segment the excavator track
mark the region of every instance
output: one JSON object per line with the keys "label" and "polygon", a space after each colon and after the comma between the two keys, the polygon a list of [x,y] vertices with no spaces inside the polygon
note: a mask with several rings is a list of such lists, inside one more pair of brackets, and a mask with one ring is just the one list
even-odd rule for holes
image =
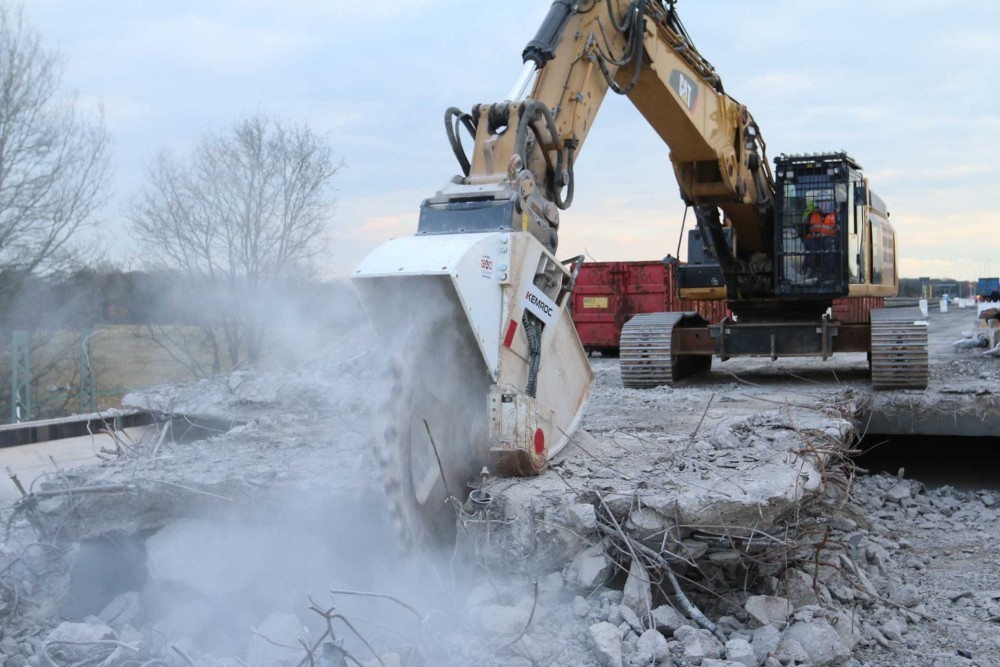
{"label": "excavator track", "polygon": [[708,323],[695,312],[667,312],[636,315],[623,326],[619,344],[621,377],[624,386],[631,388],[648,388],[663,385],[671,385],[676,381],[710,368],[711,356],[680,356],[673,351],[673,332],[680,326],[702,326]]}
{"label": "excavator track", "polygon": [[926,323],[918,308],[890,308],[871,310],[871,380],[873,389],[925,389],[929,381],[928,363],[928,336]]}

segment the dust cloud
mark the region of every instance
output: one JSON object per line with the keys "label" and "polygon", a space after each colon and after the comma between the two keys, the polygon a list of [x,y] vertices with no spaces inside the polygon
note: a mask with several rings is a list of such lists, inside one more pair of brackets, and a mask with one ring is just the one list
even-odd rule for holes
{"label": "dust cloud", "polygon": [[[363,660],[375,659],[368,645],[399,653],[427,643],[428,636],[447,637],[463,624],[462,611],[472,574],[455,561],[448,539],[454,531],[454,510],[445,500],[448,494],[464,501],[469,481],[484,463],[485,400],[488,375],[458,302],[448,284],[416,278],[406,289],[384,284],[359,289],[375,328],[346,297],[322,328],[315,325],[316,316],[279,297],[258,307],[274,317],[270,341],[275,358],[308,357],[307,363],[232,381],[221,378],[192,385],[182,401],[172,394],[163,403],[219,417],[230,403],[242,411],[254,405],[250,420],[201,445],[209,457],[230,458],[224,465],[199,456],[186,461],[199,469],[191,479],[246,475],[263,464],[280,472],[294,451],[282,452],[281,433],[270,443],[271,427],[296,419],[307,425],[309,459],[291,463],[309,469],[306,477],[230,503],[228,508],[178,513],[165,507],[172,520],[147,532],[119,538],[110,550],[107,543],[83,545],[67,609],[80,621],[96,616],[118,625],[127,621],[155,651],[166,654],[175,646],[190,655],[245,660],[251,664],[296,664],[328,630],[326,615],[336,614],[331,626],[347,651]],[[399,482],[398,495],[425,495],[423,502],[394,504],[382,486],[386,474]],[[440,482],[434,447],[438,448],[447,483]],[[153,469],[170,468],[173,449]],[[430,492],[420,484],[427,476],[438,481]],[[256,442],[250,454],[230,448]],[[383,437],[390,426],[395,427],[393,439]],[[429,426],[435,445],[425,435]]]}

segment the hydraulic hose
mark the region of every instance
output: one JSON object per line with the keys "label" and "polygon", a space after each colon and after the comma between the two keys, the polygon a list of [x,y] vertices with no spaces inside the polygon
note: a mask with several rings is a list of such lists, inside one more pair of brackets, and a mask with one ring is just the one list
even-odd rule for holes
{"label": "hydraulic hose", "polygon": [[574,291],[575,287],[582,265],[586,259],[585,255],[581,255],[562,261],[562,265],[572,265],[570,283],[566,286],[566,292],[571,293]]}
{"label": "hydraulic hose", "polygon": [[[641,71],[643,48],[642,49],[643,21],[646,11],[646,0],[636,0],[628,11],[632,14],[631,25],[619,27],[613,13],[611,14],[612,20],[619,31],[624,33],[627,26],[631,31],[627,52],[631,54],[633,69],[632,77],[628,85],[623,88],[614,80],[607,66],[606,61],[612,61],[609,57],[599,53],[597,61],[603,75],[611,90],[620,95],[627,95],[632,91],[637,83]],[[613,9],[609,0],[609,10]]]}
{"label": "hydraulic hose", "polygon": [[522,323],[528,343],[530,358],[528,380],[525,393],[532,398],[536,397],[537,387],[537,380],[540,363],[541,351],[541,339],[543,324],[533,313],[525,311],[522,317]]}
{"label": "hydraulic hose", "polygon": [[475,135],[475,125],[471,116],[454,107],[450,107],[446,110],[444,119],[446,132],[452,149],[460,165],[465,176],[468,176],[471,170],[471,164],[465,152],[461,142],[459,125],[463,126],[474,139]]}
{"label": "hydraulic hose", "polygon": [[[527,138],[530,125],[541,115],[545,122],[552,142],[559,143],[559,134],[552,115],[547,106],[540,101],[532,100],[526,104],[520,115],[520,119],[515,137],[515,152],[520,155],[525,164],[528,164],[527,145]],[[556,167],[557,172],[562,172],[563,162],[563,154],[559,149]]]}
{"label": "hydraulic hose", "polygon": [[562,198],[561,187],[554,183],[552,189],[554,202],[560,210],[567,210],[572,203],[574,195],[575,183],[574,160],[575,149],[571,146],[567,149],[567,181],[566,186],[567,190],[565,199]]}
{"label": "hydraulic hose", "polygon": [[[544,120],[551,140],[553,144],[559,144],[561,140],[551,112],[547,106],[539,101],[531,100],[522,109],[515,139],[515,153],[521,156],[524,164],[528,164],[527,145],[528,131],[540,116]],[[550,189],[553,193],[553,200],[557,207],[564,210],[570,205],[573,195],[573,186],[572,161],[573,149],[569,147],[568,195],[566,201],[562,200],[560,192],[561,188],[556,186],[556,176],[562,174],[565,159],[563,148],[556,148],[557,158],[554,168],[549,167],[548,182]],[[545,151],[545,147],[540,145],[541,150]]]}
{"label": "hydraulic hose", "polygon": [[[571,265],[571,275],[570,280],[564,289],[564,293],[571,295],[575,289],[576,284],[580,271],[585,260],[585,255],[581,255],[562,261],[562,265]],[[573,301],[571,297],[567,303],[567,307],[571,312],[573,308]]]}
{"label": "hydraulic hose", "polygon": [[619,23],[612,0],[607,0],[607,10],[612,23],[618,32],[624,33],[628,27],[627,19]]}

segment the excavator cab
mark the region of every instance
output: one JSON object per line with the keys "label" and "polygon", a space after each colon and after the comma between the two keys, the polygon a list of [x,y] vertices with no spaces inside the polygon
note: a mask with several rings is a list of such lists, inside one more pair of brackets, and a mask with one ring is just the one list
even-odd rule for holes
{"label": "excavator cab", "polygon": [[860,165],[844,153],[780,156],[775,160],[777,197],[775,210],[776,288],[777,294],[807,298],[834,298],[847,296],[853,272],[848,265],[848,236],[855,226],[855,209],[849,197],[863,182]]}

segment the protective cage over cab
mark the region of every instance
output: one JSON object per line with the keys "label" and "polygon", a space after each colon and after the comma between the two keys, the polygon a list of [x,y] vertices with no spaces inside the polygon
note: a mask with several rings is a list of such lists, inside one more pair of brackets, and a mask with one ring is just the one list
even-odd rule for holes
{"label": "protective cage over cab", "polygon": [[[865,231],[868,199],[867,186],[859,164],[844,152],[824,154],[782,155],[775,159],[777,192],[775,217],[776,291],[781,295],[827,298],[846,296],[851,283],[868,282],[862,246],[867,242]],[[882,209],[877,217],[883,221],[886,213]],[[882,268],[876,263],[873,270]]]}

